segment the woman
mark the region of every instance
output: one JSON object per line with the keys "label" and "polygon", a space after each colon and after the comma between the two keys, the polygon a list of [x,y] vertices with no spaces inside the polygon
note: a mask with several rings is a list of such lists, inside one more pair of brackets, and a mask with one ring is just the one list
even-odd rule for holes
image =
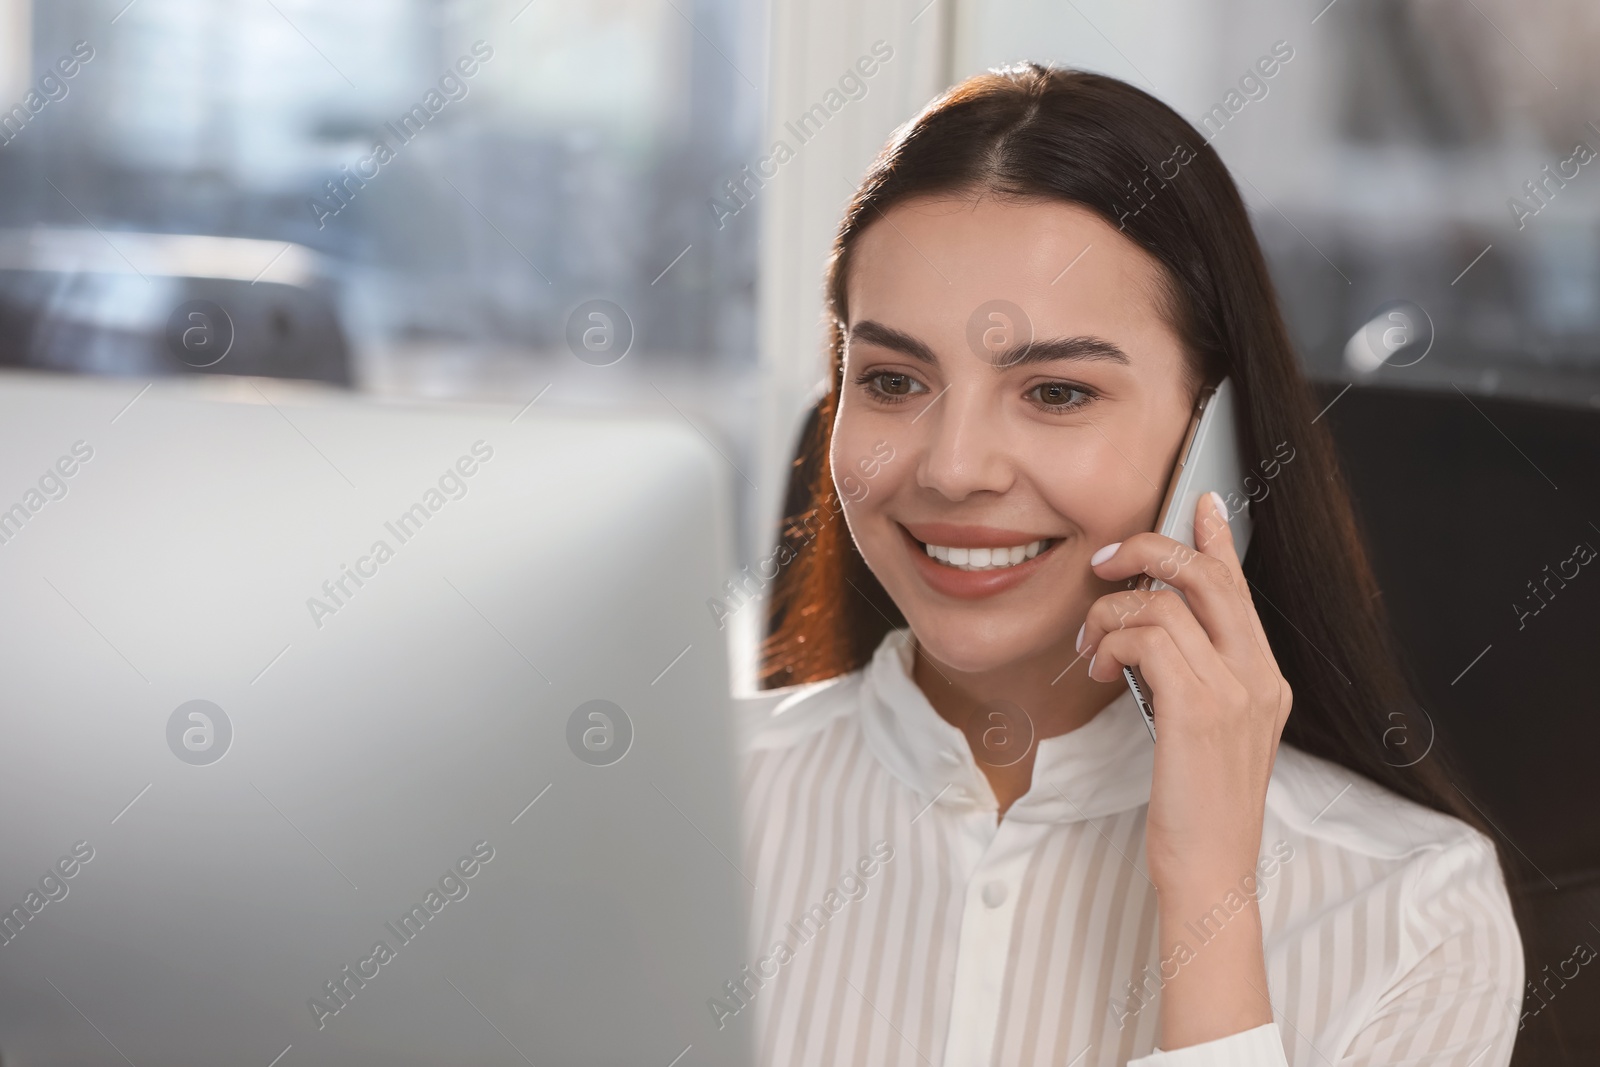
{"label": "woman", "polygon": [[[1332,448],[1296,363],[1245,208],[1220,159],[1182,117],[1143,92],[1103,76],[1026,65],[976,76],[948,91],[893,136],[847,209],[828,272],[832,381],[801,444],[763,654],[764,685],[797,687],[751,725],[745,785],[756,962],[713,1013],[754,1012],[762,1063],[983,1065],[1507,1064],[1525,966],[1496,850],[1435,750],[1416,760],[1423,724],[1388,635]],[[1199,389],[1226,376],[1235,384],[1254,535],[1242,568],[1221,498],[1203,498],[1195,515],[1197,553],[1151,531]],[[1137,666],[1152,692],[1160,742],[1152,744],[1121,675]],[[1174,587],[1154,593],[1131,588],[1141,574]]]}

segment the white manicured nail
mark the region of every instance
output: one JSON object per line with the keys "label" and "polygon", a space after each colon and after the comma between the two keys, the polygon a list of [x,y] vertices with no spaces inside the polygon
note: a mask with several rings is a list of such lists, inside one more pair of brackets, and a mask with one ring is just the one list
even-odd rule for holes
{"label": "white manicured nail", "polygon": [[1210,491],[1209,495],[1216,508],[1220,513],[1226,522],[1229,518],[1229,512],[1226,504],[1220,494],[1215,491]]}
{"label": "white manicured nail", "polygon": [[1121,542],[1117,542],[1105,546],[1096,551],[1091,557],[1090,561],[1092,566],[1096,566],[1104,562],[1112,557],[1120,546]]}
{"label": "white manicured nail", "polygon": [[1083,641],[1086,628],[1086,621],[1081,625],[1075,641],[1075,651],[1081,652],[1083,648]]}

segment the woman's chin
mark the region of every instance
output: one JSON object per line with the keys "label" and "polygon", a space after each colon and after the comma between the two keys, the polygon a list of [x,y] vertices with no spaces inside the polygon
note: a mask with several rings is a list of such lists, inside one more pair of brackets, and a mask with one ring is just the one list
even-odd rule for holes
{"label": "woman's chin", "polygon": [[1033,659],[1064,647],[1070,651],[1060,667],[1065,668],[1071,660],[1070,648],[1075,634],[1065,635],[1052,626],[1029,627],[1009,625],[1003,628],[976,626],[946,619],[913,619],[910,624],[920,650],[937,664],[956,672],[977,674],[1000,670],[1017,665],[1021,661]]}

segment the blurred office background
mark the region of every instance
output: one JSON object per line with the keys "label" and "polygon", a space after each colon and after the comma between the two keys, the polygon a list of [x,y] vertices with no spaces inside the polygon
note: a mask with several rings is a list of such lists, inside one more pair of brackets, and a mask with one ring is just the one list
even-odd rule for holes
{"label": "blurred office background", "polygon": [[[833,226],[855,180],[889,132],[947,83],[986,67],[1025,57],[1104,70],[1152,90],[1210,134],[1254,211],[1307,365],[1321,381],[1366,378],[1346,344],[1378,310],[1404,299],[1423,309],[1415,330],[1435,333],[1426,358],[1383,368],[1390,381],[1600,408],[1600,165],[1573,160],[1579,143],[1600,150],[1600,9],[1572,0],[1517,10],[1508,0],[1337,0],[1333,3],[900,0],[864,8],[838,0],[768,5],[750,0],[358,0],[332,6],[298,0],[0,0],[0,364],[132,377],[171,373],[269,375],[385,394],[636,408],[681,414],[723,450],[740,507],[742,560],[755,560],[768,539],[793,428],[819,375],[820,274]],[[793,120],[819,102],[876,40],[894,56],[765,182],[747,177]],[[594,299],[621,307],[627,358],[600,368],[572,355],[567,321]],[[191,320],[227,332],[228,355],[214,364],[171,349]],[[1262,89],[1227,98],[1278,41],[1293,53]],[[227,309],[226,325],[179,312],[200,300]]]}
{"label": "blurred office background", "polygon": [[[521,0],[354,0],[334,5],[295,0],[0,0],[0,364],[142,378],[162,374],[263,375],[390,395],[671,410],[674,403],[745,469],[755,429],[755,219],[751,213],[719,231],[705,201],[717,182],[749,159],[760,135],[765,11],[726,0],[617,0],[579,4]],[[616,334],[633,339],[627,358],[602,369],[575,360],[565,339],[568,313],[595,298],[625,309]],[[178,316],[196,343],[173,355],[172,316],[194,303],[203,317]]]}

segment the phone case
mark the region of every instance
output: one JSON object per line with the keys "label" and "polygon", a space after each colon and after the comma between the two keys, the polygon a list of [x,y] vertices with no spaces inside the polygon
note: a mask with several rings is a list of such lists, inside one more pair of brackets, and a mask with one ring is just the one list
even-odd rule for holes
{"label": "phone case", "polygon": [[[1245,482],[1246,472],[1238,444],[1236,409],[1231,379],[1224,378],[1216,387],[1203,389],[1167,489],[1157,521],[1156,532],[1195,549],[1194,526],[1196,508],[1202,494],[1215,490],[1223,497],[1238,554],[1242,560],[1250,542],[1251,526]],[[1153,710],[1141,675],[1134,667],[1124,666],[1123,673],[1153,741],[1156,737]],[[1135,587],[1145,589],[1172,588],[1158,579],[1144,575]]]}

